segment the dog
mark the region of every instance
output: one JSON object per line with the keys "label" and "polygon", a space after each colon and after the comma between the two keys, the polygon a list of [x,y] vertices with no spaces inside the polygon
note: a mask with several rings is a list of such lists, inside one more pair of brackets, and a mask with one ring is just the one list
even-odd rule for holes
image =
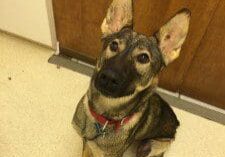
{"label": "dog", "polygon": [[190,13],[189,9],[183,9],[174,16],[153,35],[149,37],[138,33],[133,30],[133,4],[132,0],[113,0],[109,8],[101,27],[103,35],[102,39],[103,45],[101,54],[97,61],[96,67],[90,82],[90,85],[86,93],[80,101],[77,107],[72,121],[73,125],[77,132],[83,139],[83,157],[122,157],[127,148],[137,143],[136,157],[162,157],[175,138],[176,130],[179,126],[179,122],[175,114],[171,108],[155,91],[158,81],[158,75],[160,71],[179,56],[182,45],[186,38],[189,29]]}

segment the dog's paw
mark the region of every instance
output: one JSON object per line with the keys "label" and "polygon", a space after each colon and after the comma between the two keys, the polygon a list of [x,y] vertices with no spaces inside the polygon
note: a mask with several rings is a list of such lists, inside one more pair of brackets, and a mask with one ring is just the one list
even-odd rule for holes
{"label": "dog's paw", "polygon": [[151,150],[151,142],[147,141],[142,141],[139,145],[137,149],[136,157],[146,157],[150,154]]}

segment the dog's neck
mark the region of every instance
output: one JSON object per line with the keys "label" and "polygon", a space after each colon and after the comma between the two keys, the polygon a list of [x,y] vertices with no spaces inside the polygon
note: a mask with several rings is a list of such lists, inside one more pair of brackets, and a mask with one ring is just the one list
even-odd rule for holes
{"label": "dog's neck", "polygon": [[[140,92],[133,97],[128,101],[124,103],[125,102],[121,102],[120,104],[110,104],[110,106],[106,104],[104,104],[100,102],[95,102],[94,99],[90,98],[89,99],[89,105],[93,110],[99,114],[103,115],[103,116],[108,118],[111,119],[119,120],[130,115],[135,113],[142,109],[144,105],[143,104],[147,102],[145,101],[148,101],[153,92],[152,88],[150,87]],[[109,104],[110,102],[112,103],[112,101],[109,100]]]}

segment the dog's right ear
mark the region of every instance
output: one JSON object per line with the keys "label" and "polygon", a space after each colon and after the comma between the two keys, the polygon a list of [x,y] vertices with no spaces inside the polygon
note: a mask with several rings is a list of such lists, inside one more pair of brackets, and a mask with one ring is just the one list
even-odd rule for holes
{"label": "dog's right ear", "polygon": [[102,24],[101,29],[104,37],[105,36],[118,32],[124,27],[128,26],[132,26],[132,22],[133,17],[132,12],[132,0],[113,0],[109,8],[106,16]]}
{"label": "dog's right ear", "polygon": [[159,48],[161,51],[165,65],[167,65],[173,61],[179,56],[181,48],[186,38],[189,28],[190,19],[191,13],[189,9],[183,8],[185,9],[180,10],[177,14],[164,25],[162,26],[156,35],[157,38],[159,42]]}

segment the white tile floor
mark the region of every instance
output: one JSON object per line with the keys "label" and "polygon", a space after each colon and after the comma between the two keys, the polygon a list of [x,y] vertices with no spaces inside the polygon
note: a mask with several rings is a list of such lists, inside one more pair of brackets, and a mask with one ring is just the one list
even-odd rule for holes
{"label": "white tile floor", "polygon": [[[84,75],[63,68],[57,69],[55,65],[50,64],[47,62],[53,51],[25,41],[0,33],[0,157],[80,157],[82,147],[81,140],[71,126],[71,120],[77,103],[88,87],[90,78]],[[208,120],[189,113],[175,108],[176,113],[181,122],[181,126],[178,131],[177,138],[166,155],[166,157],[225,157],[225,126]]]}

